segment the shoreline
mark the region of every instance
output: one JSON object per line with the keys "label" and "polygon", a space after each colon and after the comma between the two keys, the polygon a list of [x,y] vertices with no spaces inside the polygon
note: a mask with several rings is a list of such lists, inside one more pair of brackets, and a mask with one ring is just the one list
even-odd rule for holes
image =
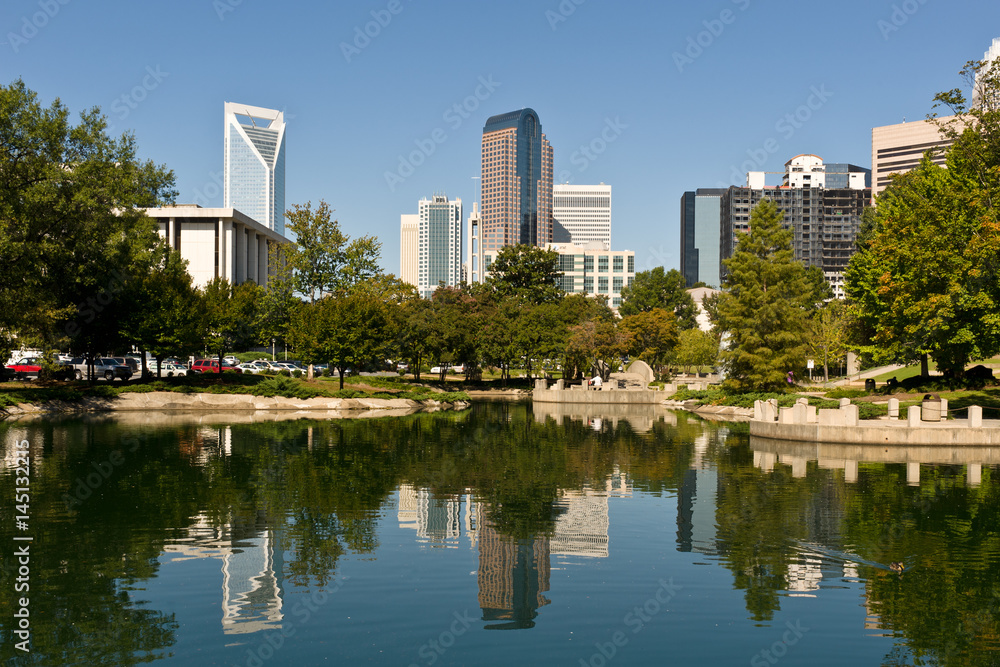
{"label": "shoreline", "polygon": [[126,393],[113,398],[86,397],[78,401],[51,401],[35,404],[25,403],[3,409],[3,417],[62,414],[82,414],[116,412],[215,412],[290,412],[307,414],[316,412],[339,413],[396,413],[400,411],[416,412],[467,408],[469,403],[462,401],[452,403],[428,399],[420,401],[409,399],[359,398],[322,398],[299,399],[280,397],[261,397],[248,394],[230,394],[159,392]]}

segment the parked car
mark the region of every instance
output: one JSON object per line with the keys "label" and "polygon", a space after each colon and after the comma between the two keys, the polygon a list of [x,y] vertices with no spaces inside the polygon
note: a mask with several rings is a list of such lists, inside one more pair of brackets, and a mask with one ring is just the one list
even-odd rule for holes
{"label": "parked car", "polygon": [[164,363],[160,368],[160,375],[167,377],[177,377],[186,376],[189,371],[185,366],[173,363]]}
{"label": "parked car", "polygon": [[7,365],[6,368],[11,369],[14,373],[14,378],[23,380],[31,377],[38,378],[42,368],[42,359],[39,357],[27,357],[19,360]]}
{"label": "parked car", "polygon": [[113,357],[112,360],[121,365],[124,365],[129,367],[133,375],[138,374],[141,369],[141,363],[133,357]]}
{"label": "parked car", "polygon": [[226,363],[234,367],[239,366],[241,362],[234,356],[229,355],[223,358]]}
{"label": "parked car", "polygon": [[440,374],[443,368],[439,366],[435,366],[430,369],[430,373],[433,374]]}
{"label": "parked car", "polygon": [[234,371],[241,374],[243,369],[230,365],[223,360],[221,371],[218,359],[197,359],[192,365],[190,370],[195,373],[217,373],[229,371]]}
{"label": "parked car", "polygon": [[259,366],[253,363],[241,363],[234,367],[244,373],[251,374],[259,374],[263,369]]}

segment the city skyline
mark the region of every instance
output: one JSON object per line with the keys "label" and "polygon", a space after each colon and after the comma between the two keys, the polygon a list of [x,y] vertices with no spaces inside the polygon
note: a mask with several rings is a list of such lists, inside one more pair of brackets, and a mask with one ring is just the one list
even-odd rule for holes
{"label": "city skyline", "polygon": [[[678,200],[687,190],[742,184],[746,171],[778,171],[787,156],[808,153],[869,167],[872,128],[921,119],[932,110],[934,93],[964,85],[957,72],[968,60],[981,58],[997,37],[1000,8],[990,3],[844,3],[833,15],[820,6],[765,5],[739,0],[712,7],[568,2],[494,7],[451,2],[429,8],[407,2],[315,7],[310,11],[254,12],[234,1],[180,3],[168,15],[110,0],[88,7],[15,0],[0,10],[7,50],[5,86],[20,76],[46,106],[58,97],[73,115],[100,105],[114,134],[134,130],[141,158],[167,165],[177,175],[178,202],[223,207],[223,165],[219,159],[218,107],[227,99],[283,111],[288,126],[286,205],[327,200],[349,236],[376,234],[382,242],[382,267],[395,274],[399,249],[398,216],[426,193],[444,189],[469,207],[480,202],[479,157],[481,129],[489,116],[527,107],[537,110],[554,150],[554,182],[615,184],[615,248],[636,250],[637,270],[680,267]],[[231,54],[234,41],[269,41],[269,53],[249,67]],[[469,25],[485,25],[513,40],[483,40]],[[454,35],[448,43],[429,44],[422,36],[433,28]],[[596,40],[617,47],[599,52],[581,47]],[[183,47],[176,37],[182,30],[196,48]],[[805,35],[816,49],[797,50]]]}

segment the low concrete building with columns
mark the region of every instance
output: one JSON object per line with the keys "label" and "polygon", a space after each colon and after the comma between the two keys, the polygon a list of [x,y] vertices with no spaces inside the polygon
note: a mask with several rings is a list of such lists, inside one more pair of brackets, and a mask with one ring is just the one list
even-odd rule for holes
{"label": "low concrete building with columns", "polygon": [[188,270],[196,287],[203,287],[214,278],[222,277],[235,284],[251,281],[266,287],[270,269],[270,245],[292,243],[289,239],[233,208],[203,208],[197,205],[173,205],[148,209],[146,213],[158,223],[160,235],[188,261]]}

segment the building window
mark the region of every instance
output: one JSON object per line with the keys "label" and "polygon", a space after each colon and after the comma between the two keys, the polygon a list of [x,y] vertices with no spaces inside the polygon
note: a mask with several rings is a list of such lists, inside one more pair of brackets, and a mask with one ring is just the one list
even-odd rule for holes
{"label": "building window", "polygon": [[593,293],[593,277],[584,277],[584,293]]}
{"label": "building window", "polygon": [[608,277],[599,277],[598,288],[598,294],[608,294]]}
{"label": "building window", "polygon": [[[635,273],[635,265],[634,259],[635,261],[634,255],[630,255],[628,258],[628,273]],[[631,284],[631,279],[630,282]]]}
{"label": "building window", "polygon": [[592,273],[594,268],[593,256],[584,256],[584,271]]}
{"label": "building window", "polygon": [[619,255],[615,255],[613,259],[613,270],[615,273],[619,273],[623,272],[623,257]]}
{"label": "building window", "polygon": [[620,277],[613,277],[613,293],[620,293],[622,289],[623,285],[623,279]]}
{"label": "building window", "polygon": [[598,257],[598,273],[608,273],[608,255]]}

